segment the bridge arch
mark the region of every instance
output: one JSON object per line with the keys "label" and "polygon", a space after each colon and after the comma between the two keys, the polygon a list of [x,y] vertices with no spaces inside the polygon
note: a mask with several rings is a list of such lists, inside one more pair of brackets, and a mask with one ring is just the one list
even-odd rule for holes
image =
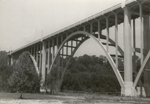
{"label": "bridge arch", "polygon": [[[84,31],[79,31],[75,32],[71,34],[63,41],[58,50],[55,56],[51,65],[48,73],[50,73],[54,65],[55,61],[58,56],[60,51],[65,43],[73,37],[79,35],[83,35],[89,37],[95,41],[101,48],[104,52],[113,70],[116,76],[121,87],[122,89],[124,86],[124,82],[120,74],[120,73],[116,67],[116,66],[113,60],[110,55],[106,50],[103,45],[100,41],[96,39],[96,37],[89,33]],[[71,56],[73,56],[75,52],[78,48],[73,52],[72,52]],[[79,47],[81,44],[78,46]]]}
{"label": "bridge arch", "polygon": [[40,75],[39,68],[38,70],[37,63],[34,58],[30,52],[26,52],[29,56],[33,64],[37,74],[38,74],[38,77]]}

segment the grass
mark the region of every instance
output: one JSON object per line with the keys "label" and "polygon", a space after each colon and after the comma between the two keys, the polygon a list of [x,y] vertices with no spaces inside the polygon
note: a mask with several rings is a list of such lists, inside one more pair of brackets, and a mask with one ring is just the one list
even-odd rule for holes
{"label": "grass", "polygon": [[[103,104],[150,104],[150,98],[131,97],[124,97],[118,96],[106,95],[96,94],[80,93],[59,93],[51,95],[45,94],[34,94],[24,93],[23,96],[24,99],[18,99],[20,95],[20,93],[0,93],[0,98],[0,104],[3,104],[1,101],[7,101],[5,100],[12,102],[13,100],[21,102],[17,104],[25,104],[20,101],[26,101],[27,104],[28,100],[35,102],[39,101],[38,102],[37,104],[41,104],[40,102],[42,101],[42,104],[47,104],[48,103],[53,104],[55,101],[55,103],[59,101],[60,103],[61,104],[100,104],[98,103]],[[5,103],[5,104],[9,104],[10,103]]]}

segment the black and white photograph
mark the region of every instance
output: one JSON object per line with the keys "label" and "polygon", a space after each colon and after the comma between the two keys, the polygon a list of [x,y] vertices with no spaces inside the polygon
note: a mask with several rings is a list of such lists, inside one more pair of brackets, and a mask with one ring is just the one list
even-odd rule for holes
{"label": "black and white photograph", "polygon": [[150,104],[150,0],[0,0],[0,104]]}

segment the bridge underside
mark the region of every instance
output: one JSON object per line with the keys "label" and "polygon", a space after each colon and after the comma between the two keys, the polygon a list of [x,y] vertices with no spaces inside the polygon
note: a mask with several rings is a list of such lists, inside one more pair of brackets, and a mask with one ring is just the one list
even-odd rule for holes
{"label": "bridge underside", "polygon": [[[27,51],[35,58],[32,58],[36,64],[36,68],[42,76],[41,81],[44,83],[47,74],[51,73],[51,70],[57,68],[57,70],[62,72],[59,85],[61,84],[65,70],[68,68],[66,67],[69,62],[69,58],[73,56],[77,50],[86,40],[90,38],[94,40],[100,47],[104,52],[113,69],[122,89],[120,94],[127,96],[139,96],[137,88],[138,87],[144,88],[146,96],[150,96],[150,63],[149,59],[150,55],[150,46],[149,42],[150,38],[150,0],[126,0],[124,7],[120,4],[106,10],[97,14],[77,23],[59,31],[55,33],[49,35],[45,37],[27,45],[14,51],[9,53],[10,60],[10,64],[14,63],[22,52]],[[118,69],[118,59],[120,56],[123,60],[124,66],[124,78],[122,78],[120,73]],[[132,65],[137,63],[134,57],[137,55],[139,55],[141,63],[140,69],[136,70]],[[115,54],[110,54],[110,47],[114,47],[115,51]],[[68,59],[65,65],[63,61],[65,58]],[[141,81],[141,75],[144,79],[144,81]],[[118,37],[124,37],[122,39]],[[140,41],[138,38],[136,37],[140,37]],[[122,44],[124,45],[122,50]],[[139,92],[142,94],[142,90]],[[112,60],[115,59],[115,61]]]}

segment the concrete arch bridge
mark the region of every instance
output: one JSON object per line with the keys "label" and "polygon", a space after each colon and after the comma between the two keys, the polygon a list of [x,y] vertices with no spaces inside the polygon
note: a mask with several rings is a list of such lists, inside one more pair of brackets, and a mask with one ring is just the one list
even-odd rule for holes
{"label": "concrete arch bridge", "polygon": [[[121,87],[121,94],[127,96],[138,96],[137,86],[141,86],[145,89],[146,96],[150,96],[150,63],[149,59],[150,55],[150,46],[149,42],[150,36],[150,0],[127,0],[123,4],[119,4],[105,10],[72,25],[54,33],[26,45],[16,50],[10,52],[9,55],[10,59],[9,63],[12,64],[19,56],[22,52],[27,51],[29,52],[31,56],[38,73],[42,74],[42,82],[44,82],[46,74],[50,73],[53,67],[57,66],[61,69],[65,69],[62,58],[67,58],[69,63],[69,57],[72,57],[78,49],[86,40],[90,38],[94,40],[95,44],[98,44],[105,54],[118,80]],[[135,56],[138,52],[141,62],[141,68],[137,71],[133,70],[133,64],[136,60],[132,59],[132,56]],[[123,79],[118,69],[118,57],[122,57],[124,60],[124,77]],[[115,47],[115,54],[110,54],[110,47]],[[143,74],[144,78],[144,84],[140,80],[141,74]],[[133,72],[137,73],[134,80],[133,78]],[[123,40],[121,42],[119,36],[123,36]],[[124,49],[121,49],[120,44],[123,44]],[[112,34],[115,39],[114,40],[111,38]],[[140,36],[140,40],[137,39],[137,36]],[[112,57],[115,57],[115,63],[112,58]],[[113,29],[113,33],[109,31]],[[105,31],[105,35],[103,35],[103,31]],[[141,47],[137,47],[137,43],[139,46]]]}

